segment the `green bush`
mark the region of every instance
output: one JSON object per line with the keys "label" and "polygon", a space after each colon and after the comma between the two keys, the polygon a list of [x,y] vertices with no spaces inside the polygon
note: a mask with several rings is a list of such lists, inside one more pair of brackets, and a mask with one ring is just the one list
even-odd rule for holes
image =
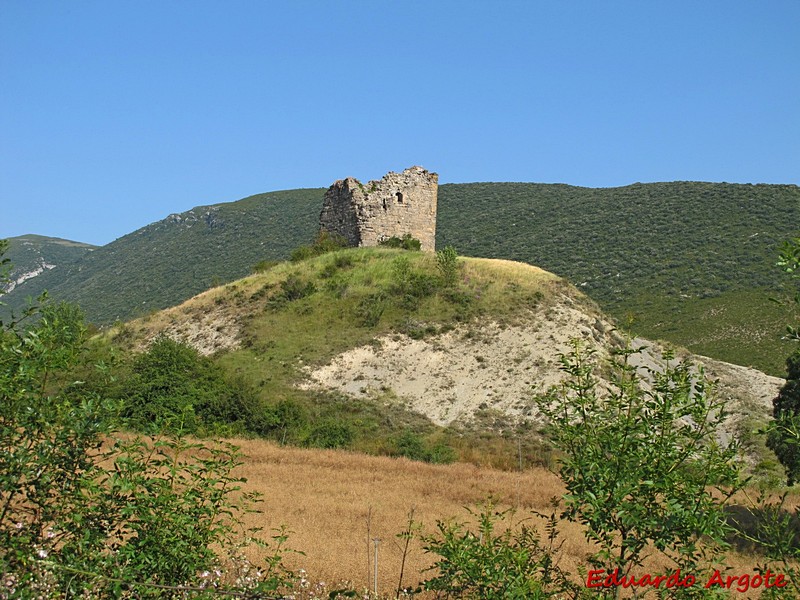
{"label": "green bush", "polygon": [[271,296],[267,303],[268,308],[274,310],[278,310],[284,307],[287,303],[296,301],[307,297],[315,293],[317,289],[313,281],[308,281],[294,274],[288,276],[286,280],[281,281],[278,287],[278,291]]}
{"label": "green bush", "polygon": [[131,376],[121,384],[122,416],[130,427],[145,432],[204,433],[228,426],[227,433],[241,432],[252,427],[259,404],[254,390],[242,379],[229,379],[224,371],[209,358],[202,356],[193,348],[162,335],[153,341],[149,349],[134,359]]}
{"label": "green bush", "polygon": [[298,262],[324,254],[349,247],[349,243],[346,238],[337,234],[330,233],[324,230],[321,230],[312,244],[308,246],[300,246],[291,252],[290,259],[293,262]]}
{"label": "green bush", "polygon": [[253,265],[251,269],[252,273],[257,274],[264,273],[268,271],[281,262],[274,260],[265,260],[260,261],[254,265]]}
{"label": "green bush", "polygon": [[407,233],[401,238],[394,236],[388,238],[380,241],[379,245],[387,247],[407,250],[412,251],[419,251],[421,248],[421,242]]}
{"label": "green bush", "polygon": [[458,255],[454,247],[450,246],[446,246],[443,250],[436,252],[436,263],[444,286],[450,288],[455,286],[457,282],[459,266],[458,261]]}
{"label": "green bush", "polygon": [[378,324],[388,304],[385,292],[376,292],[365,297],[359,302],[356,308],[356,315],[361,325],[365,327],[373,327]]}
{"label": "green bush", "polygon": [[[39,319],[26,327],[18,323],[7,324],[0,333],[0,539],[0,573],[4,598],[58,597],[119,597],[126,593],[139,598],[185,597],[182,585],[209,585],[231,589],[222,579],[204,580],[200,574],[222,568],[227,556],[238,556],[238,541],[242,534],[239,517],[256,497],[239,491],[240,480],[231,473],[241,463],[237,448],[226,444],[200,445],[173,438],[148,441],[115,434],[119,404],[88,390],[72,375],[84,359],[85,328],[79,310],[64,304],[43,306]],[[280,535],[264,570],[247,584],[248,593],[273,591],[287,583],[290,574],[281,566],[284,536]],[[191,363],[183,349],[172,346],[147,358],[154,365],[182,361]],[[140,375],[159,373],[156,365],[152,371],[140,370]]]}
{"label": "green bush", "polygon": [[293,301],[301,299],[311,295],[316,291],[316,285],[311,281],[306,281],[296,276],[292,275],[285,280],[281,282],[280,286],[281,290],[280,295],[285,301]]}
{"label": "green bush", "polygon": [[439,557],[431,568],[438,574],[420,584],[425,590],[434,591],[449,598],[480,598],[485,600],[526,599],[536,600],[545,598],[580,597],[580,589],[569,582],[567,576],[557,566],[552,549],[557,537],[554,519],[550,520],[548,527],[548,544],[544,546],[534,528],[523,525],[517,532],[509,528],[499,533],[495,530],[507,512],[497,512],[488,504],[476,515],[478,522],[478,532],[470,530],[465,523],[437,521],[437,533],[421,536],[425,552]]}
{"label": "green bush", "polygon": [[448,464],[454,462],[457,457],[455,450],[442,441],[438,442],[432,446],[427,445],[421,436],[411,431],[405,431],[394,439],[394,453],[398,456],[406,457],[413,460],[438,464]]}
{"label": "green bush", "polygon": [[345,448],[351,444],[355,436],[353,429],[349,424],[340,422],[335,420],[326,420],[313,427],[308,437],[307,441],[308,445],[312,447],[329,449],[340,448]]}
{"label": "green bush", "polygon": [[[773,420],[768,429],[767,446],[773,450],[786,471],[788,485],[792,485],[800,479],[800,350],[795,350],[786,361],[787,371],[786,380],[777,397],[773,399]],[[784,243],[781,249],[778,264],[785,272],[789,273],[794,281],[800,282],[800,238],[795,238]],[[792,323],[787,326],[788,337],[795,341],[800,341],[800,325]],[[798,286],[792,303],[796,311],[795,317],[800,317],[800,286]]]}
{"label": "green bush", "polygon": [[254,424],[252,431],[264,437],[268,437],[282,443],[298,443],[302,438],[309,421],[306,410],[293,400],[285,399],[274,405],[265,407],[254,416]]}
{"label": "green bush", "polygon": [[416,310],[420,300],[435,294],[439,287],[439,282],[436,277],[424,271],[413,268],[407,256],[400,256],[392,262],[392,276],[390,290],[391,294],[397,299],[400,305],[407,310]]}
{"label": "green bush", "polygon": [[785,468],[787,479],[787,485],[792,485],[800,479],[800,350],[787,359],[787,374],[786,381],[773,402],[773,422],[768,429],[767,446],[774,451],[778,459]]}
{"label": "green bush", "polygon": [[723,402],[715,397],[712,385],[704,378],[702,370],[687,363],[668,364],[662,372],[651,372],[652,384],[644,384],[629,359],[634,352],[629,347],[620,351],[608,366],[610,386],[603,390],[594,374],[593,352],[575,341],[571,352],[560,359],[567,378],[563,385],[536,399],[538,407],[550,422],[547,433],[560,456],[560,475],[566,487],[564,518],[584,524],[587,539],[600,547],[590,561],[610,573],[618,568],[624,574],[631,565],[638,565],[649,545],[671,558],[676,566],[694,573],[706,554],[725,547],[724,539],[730,531],[724,512],[724,504],[741,485],[736,445],[720,446],[715,437],[725,417]]}

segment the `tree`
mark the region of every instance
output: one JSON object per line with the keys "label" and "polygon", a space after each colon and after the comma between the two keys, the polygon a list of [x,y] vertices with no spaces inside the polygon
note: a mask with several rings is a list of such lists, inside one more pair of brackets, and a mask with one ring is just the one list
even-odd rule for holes
{"label": "tree", "polygon": [[[241,480],[231,473],[240,463],[238,449],[228,444],[196,444],[177,438],[145,440],[116,432],[119,404],[89,390],[73,376],[75,367],[83,359],[86,331],[81,311],[72,305],[47,303],[30,311],[37,319],[3,324],[0,330],[0,589],[3,597],[119,597],[128,590],[134,597],[186,597],[182,588],[197,582],[198,573],[218,569],[222,560],[219,553],[236,549],[241,532],[238,516],[255,497],[239,491]],[[248,578],[249,590],[273,590],[286,580],[280,559],[283,536],[279,534],[274,552],[261,576]]]}
{"label": "tree", "polygon": [[800,423],[800,351],[796,351],[787,360],[787,380],[773,401],[773,422],[767,433],[767,446],[774,451],[777,457],[786,470],[787,480],[787,485],[791,486],[800,479]]}
{"label": "tree", "polygon": [[[773,450],[786,471],[787,477],[787,485],[791,486],[800,479],[800,416],[800,350],[796,350],[787,360],[787,375],[786,382],[773,402],[773,421],[767,430],[767,446]],[[782,268],[796,281],[800,281],[800,238],[795,238],[784,243],[780,252],[778,266]],[[788,338],[800,341],[800,327],[790,323],[787,327]],[[800,310],[800,289],[792,300]]]}
{"label": "tree", "polygon": [[618,569],[620,576],[628,576],[632,567],[640,565],[646,548],[651,547],[673,559],[676,567],[691,573],[706,555],[704,548],[713,543],[721,545],[728,530],[722,504],[741,486],[734,445],[722,446],[715,435],[724,417],[721,403],[714,398],[712,386],[705,380],[702,370],[684,362],[667,364],[662,372],[650,372],[645,383],[628,359],[635,352],[627,347],[615,354],[609,365],[610,382],[602,385],[595,376],[595,354],[575,341],[571,352],[561,357],[562,368],[568,376],[563,384],[537,399],[539,409],[548,419],[550,440],[561,454],[560,475],[567,489],[562,517],[584,524],[587,538],[599,547],[591,562],[609,574]]}

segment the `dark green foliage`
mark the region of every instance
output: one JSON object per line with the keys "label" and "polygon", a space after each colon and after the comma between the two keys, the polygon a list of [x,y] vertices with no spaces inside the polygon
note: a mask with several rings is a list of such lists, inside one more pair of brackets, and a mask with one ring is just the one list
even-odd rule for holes
{"label": "dark green foliage", "polygon": [[383,240],[379,242],[379,245],[387,247],[407,250],[412,251],[419,251],[421,248],[421,243],[418,239],[414,238],[409,234],[404,234],[402,238],[394,236]]}
{"label": "dark green foliage", "polygon": [[266,272],[281,262],[274,260],[265,260],[258,261],[251,269],[253,274],[258,274]]}
{"label": "dark green foliage", "polygon": [[457,458],[454,450],[444,442],[440,441],[432,445],[426,444],[423,437],[411,431],[405,431],[394,439],[395,454],[413,460],[438,464],[448,464],[454,462]]}
{"label": "dark green foliage", "polygon": [[281,282],[280,286],[281,290],[277,298],[290,302],[304,298],[312,294],[316,291],[316,287],[313,281],[305,281],[299,277],[293,275]]}
{"label": "dark green foliage", "polygon": [[388,303],[386,294],[382,291],[365,296],[359,303],[356,309],[356,314],[360,324],[365,327],[375,327],[380,321],[381,317],[386,309]]}
{"label": "dark green foliage", "polygon": [[392,262],[392,285],[390,291],[393,297],[397,298],[401,306],[412,311],[417,308],[421,299],[431,296],[436,293],[440,286],[438,279],[431,273],[413,268],[406,256],[400,256]]}
{"label": "dark green foliage", "polygon": [[800,479],[800,350],[787,359],[787,369],[786,382],[773,402],[773,414],[774,422],[768,431],[767,446],[773,450],[786,471],[787,477],[787,484],[791,486]]}
{"label": "dark green foliage", "polygon": [[273,439],[281,443],[298,443],[302,440],[309,421],[307,412],[303,407],[293,400],[283,399],[274,405],[265,407],[254,415],[251,430],[259,435]]}
{"label": "dark green foliage", "polygon": [[649,544],[674,560],[677,567],[694,571],[715,542],[721,545],[728,530],[723,509],[724,502],[740,487],[736,445],[720,447],[715,436],[726,415],[702,372],[685,363],[669,364],[663,372],[651,372],[652,388],[642,385],[639,374],[628,360],[633,351],[625,349],[609,364],[612,386],[607,392],[600,391],[591,354],[575,342],[572,353],[562,357],[562,369],[569,375],[564,385],[537,399],[537,405],[550,422],[548,435],[561,455],[560,475],[567,489],[564,517],[585,525],[587,538],[600,546],[591,562],[611,573],[618,567],[622,573],[641,563],[643,553]]}
{"label": "dark green foliage", "polygon": [[579,597],[580,591],[578,587],[569,583],[567,576],[557,567],[553,549],[557,536],[553,521],[548,526],[548,544],[542,543],[535,529],[524,524],[516,533],[510,529],[498,532],[501,521],[507,514],[495,512],[489,503],[477,515],[478,531],[471,531],[465,523],[437,521],[437,533],[421,537],[425,551],[438,557],[432,568],[439,573],[421,584],[424,589],[437,592],[448,598],[479,598],[488,600],[511,599],[519,600],[564,597]]}
{"label": "dark green foliage", "polygon": [[328,279],[333,277],[342,270],[347,269],[353,266],[353,259],[351,255],[346,253],[338,253],[334,255],[333,261],[326,263],[319,276],[324,279]]}
{"label": "dark green foliage", "polygon": [[[255,499],[254,494],[237,494],[241,480],[230,474],[240,463],[238,450],[227,444],[199,445],[172,438],[152,441],[115,437],[118,403],[105,400],[72,377],[84,358],[85,329],[78,308],[61,304],[43,306],[36,320],[8,325],[0,333],[0,570],[5,597],[119,597],[128,592],[139,598],[186,597],[177,586],[200,585],[199,574],[221,567],[226,553],[238,548],[241,531],[237,515]],[[282,537],[263,574],[248,585],[250,592],[275,590],[286,582],[289,575],[282,567]],[[172,349],[167,358],[180,353],[181,349]]]}
{"label": "dark green foliage", "polygon": [[347,423],[331,419],[322,422],[312,428],[307,439],[307,444],[312,447],[329,449],[340,448],[346,448],[351,444],[355,436],[353,428]]}
{"label": "dark green foliage", "polygon": [[[786,362],[787,368],[786,382],[773,402],[773,420],[768,429],[767,446],[773,450],[786,471],[788,485],[792,485],[800,479],[800,350],[795,350]],[[793,238],[782,245],[779,257],[778,266],[792,277],[793,282],[800,282],[800,238]],[[787,326],[788,337],[795,342],[800,341],[800,325],[796,322],[800,317],[800,286],[797,287],[791,301],[794,311],[792,315],[794,321]]]}
{"label": "dark green foliage", "polygon": [[133,361],[131,375],[124,383],[121,391],[123,403],[122,415],[130,427],[147,432],[172,432],[199,433],[222,429],[231,432],[241,432],[254,426],[258,412],[258,402],[252,389],[240,379],[229,379],[218,365],[192,348],[162,335],[154,341],[148,350]]}
{"label": "dark green foliage", "polygon": [[300,246],[292,251],[290,258],[291,262],[297,262],[305,260],[327,253],[349,247],[348,241],[343,237],[337,234],[330,233],[322,229],[317,235],[314,242],[309,246]]}

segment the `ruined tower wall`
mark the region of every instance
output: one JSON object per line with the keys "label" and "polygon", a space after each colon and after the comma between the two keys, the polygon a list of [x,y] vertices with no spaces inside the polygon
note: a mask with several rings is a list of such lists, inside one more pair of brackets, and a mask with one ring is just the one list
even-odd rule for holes
{"label": "ruined tower wall", "polygon": [[320,228],[341,235],[354,246],[377,246],[379,242],[392,236],[401,237],[407,233],[420,240],[422,251],[433,251],[435,247],[435,235],[438,181],[438,175],[419,167],[412,167],[400,173],[390,172],[381,179],[364,184],[353,178],[349,178],[335,182],[326,193],[320,218]]}

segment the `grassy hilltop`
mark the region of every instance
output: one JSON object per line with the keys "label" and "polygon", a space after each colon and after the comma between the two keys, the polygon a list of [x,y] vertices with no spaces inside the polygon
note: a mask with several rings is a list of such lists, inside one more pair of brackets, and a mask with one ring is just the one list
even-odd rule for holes
{"label": "grassy hilltop", "polygon": [[[220,410],[203,406],[200,398],[188,411],[212,418],[201,430],[226,434],[255,433],[281,442],[320,447],[345,447],[373,453],[412,456],[435,462],[457,459],[512,469],[522,457],[527,463],[547,464],[551,457],[542,451],[532,395],[562,380],[558,355],[569,353],[572,338],[579,338],[605,355],[622,343],[622,336],[592,300],[558,276],[527,264],[495,259],[461,258],[449,283],[438,255],[381,248],[344,249],[297,262],[281,262],[240,280],[208,290],[182,304],[112,328],[102,337],[124,353],[143,351],[162,334],[186,343],[210,358],[243,393],[230,402],[242,407],[230,417],[219,418]],[[727,428],[735,436],[763,418],[780,380],[707,360],[708,373],[721,380],[720,392],[736,417]],[[659,348],[644,351],[644,364],[661,364]],[[184,376],[178,372],[158,375],[177,380]]]}

